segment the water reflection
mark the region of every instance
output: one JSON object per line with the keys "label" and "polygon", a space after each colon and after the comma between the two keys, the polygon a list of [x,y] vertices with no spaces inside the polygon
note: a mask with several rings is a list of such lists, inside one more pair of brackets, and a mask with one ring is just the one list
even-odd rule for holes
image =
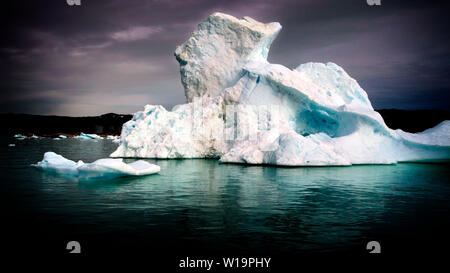
{"label": "water reflection", "polygon": [[383,227],[403,229],[414,223],[417,210],[426,208],[427,212],[449,211],[450,186],[447,181],[449,170],[448,165],[414,164],[310,168],[284,168],[220,164],[215,160],[148,160],[161,166],[160,174],[143,177],[125,177],[108,180],[88,181],[71,181],[66,178],[45,173],[30,168],[29,164],[39,161],[45,151],[54,151],[68,158],[88,162],[108,155],[116,146],[110,142],[102,141],[96,143],[77,140],[42,141],[38,145],[18,146],[13,155],[1,158],[1,166],[16,195],[25,200],[24,204],[46,215],[54,221],[55,228],[68,229],[73,225],[94,234],[130,232],[129,239],[137,242],[162,240],[166,244],[192,243],[207,249],[277,249],[281,251],[330,251],[359,244],[371,236],[375,227]]}

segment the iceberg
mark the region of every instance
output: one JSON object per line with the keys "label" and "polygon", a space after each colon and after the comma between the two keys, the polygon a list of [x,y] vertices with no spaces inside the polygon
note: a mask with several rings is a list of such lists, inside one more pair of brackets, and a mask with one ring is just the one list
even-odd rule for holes
{"label": "iceberg", "polygon": [[262,164],[289,166],[343,166],[357,164],[391,164],[407,161],[445,161],[450,159],[450,121],[445,121],[435,127],[418,134],[414,134],[388,128],[380,114],[373,109],[367,94],[356,81],[335,63],[305,63],[292,70],[282,65],[268,63],[267,58],[271,44],[281,30],[280,23],[263,24],[248,17],[240,19],[221,13],[214,13],[200,23],[187,41],[175,49],[175,56],[180,65],[180,73],[187,103],[175,106],[170,112],[160,105],[147,105],[122,127],[119,147],[110,157],[159,158],[216,158],[225,163]]}
{"label": "iceberg", "polygon": [[12,136],[18,140],[22,140],[26,139],[26,136],[25,136],[21,134],[14,134],[16,135]]}
{"label": "iceberg", "polygon": [[126,176],[140,176],[154,174],[160,172],[160,167],[156,165],[147,162],[143,160],[139,160],[131,163],[124,163],[122,159],[115,159],[109,158],[99,159],[91,163],[85,163],[81,160],[77,162],[64,158],[64,157],[53,152],[46,152],[44,155],[43,160],[37,163],[31,165],[37,168],[46,171],[62,174],[72,178],[87,179],[108,178]]}
{"label": "iceberg", "polygon": [[107,135],[106,138],[108,140],[112,140],[113,143],[120,143],[120,136],[111,135]]}
{"label": "iceberg", "polygon": [[102,139],[104,138],[96,134],[86,134],[82,132],[81,133],[80,135],[75,137],[75,138],[80,139],[85,139],[89,140],[98,139]]}

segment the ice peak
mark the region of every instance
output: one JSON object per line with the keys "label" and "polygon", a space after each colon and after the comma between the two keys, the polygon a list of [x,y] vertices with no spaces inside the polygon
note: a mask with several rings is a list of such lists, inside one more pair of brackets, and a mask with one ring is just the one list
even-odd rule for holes
{"label": "ice peak", "polygon": [[194,97],[206,96],[211,97],[219,95],[222,90],[235,84],[242,75],[242,67],[251,59],[266,62],[270,46],[273,41],[281,29],[281,25],[277,23],[264,24],[248,17],[242,19],[238,19],[230,15],[217,12],[211,15],[198,25],[188,40],[184,43],[176,48],[175,52],[175,56],[180,65],[181,80],[185,90],[186,97],[188,102],[192,101]]}

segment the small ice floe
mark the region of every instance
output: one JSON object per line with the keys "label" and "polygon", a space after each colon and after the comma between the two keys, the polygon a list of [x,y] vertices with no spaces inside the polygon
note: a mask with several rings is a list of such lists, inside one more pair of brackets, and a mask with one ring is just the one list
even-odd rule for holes
{"label": "small ice floe", "polygon": [[66,139],[68,137],[64,135],[59,135],[58,138],[62,139]]}
{"label": "small ice floe", "polygon": [[40,137],[33,134],[30,138],[34,139],[38,139]]}
{"label": "small ice floe", "polygon": [[104,138],[96,134],[89,134],[81,133],[80,135],[75,137],[75,138],[80,139],[89,139],[87,140],[96,139],[102,139]]}
{"label": "small ice floe", "polygon": [[56,137],[54,138],[52,139],[54,140],[60,140],[62,138]]}
{"label": "small ice floe", "polygon": [[26,139],[26,136],[19,134],[15,134],[14,137],[15,138],[18,140],[22,140]]}
{"label": "small ice floe", "polygon": [[7,146],[11,147],[15,147],[15,144],[10,144]]}
{"label": "small ice floe", "polygon": [[106,138],[106,139],[111,140],[112,140],[113,143],[120,143],[120,136],[108,135]]}
{"label": "small ice floe", "polygon": [[160,166],[149,163],[143,160],[139,160],[128,164],[121,159],[113,159],[109,158],[99,159],[91,163],[85,163],[81,160],[77,162],[64,158],[64,157],[53,152],[46,152],[42,161],[31,165],[45,171],[59,173],[74,178],[79,178],[85,180],[89,179],[108,178],[112,178],[124,176],[140,176],[154,174],[160,172]]}

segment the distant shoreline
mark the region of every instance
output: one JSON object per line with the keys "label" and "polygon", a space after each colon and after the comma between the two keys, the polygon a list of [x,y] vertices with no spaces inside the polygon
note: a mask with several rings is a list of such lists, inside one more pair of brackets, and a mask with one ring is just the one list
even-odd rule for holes
{"label": "distant shoreline", "polygon": [[[57,137],[60,135],[64,135],[68,137],[78,136],[82,132],[84,133],[97,134],[101,136],[114,135],[120,135],[123,123],[129,121],[133,116],[129,114],[120,114],[110,113],[98,116],[77,117],[59,116],[49,116],[25,114],[8,114],[0,114],[0,121],[2,125],[0,128],[0,135],[7,136],[12,136],[16,134],[21,134],[25,136],[32,136]],[[422,131],[435,126],[445,120],[450,120],[450,111],[442,110],[410,110],[388,109],[375,110],[380,113],[388,126],[393,129],[401,129],[408,132],[415,133]]]}
{"label": "distant shoreline", "polygon": [[20,134],[26,136],[31,136],[33,135],[47,137],[57,137],[60,135],[64,135],[68,137],[80,135],[81,132],[103,136],[112,135],[120,135],[123,123],[129,121],[133,115],[109,113],[99,116],[79,117],[57,116],[48,116],[24,114],[0,114],[0,121],[3,125],[0,129],[0,135],[8,136],[12,136],[16,134]]}

